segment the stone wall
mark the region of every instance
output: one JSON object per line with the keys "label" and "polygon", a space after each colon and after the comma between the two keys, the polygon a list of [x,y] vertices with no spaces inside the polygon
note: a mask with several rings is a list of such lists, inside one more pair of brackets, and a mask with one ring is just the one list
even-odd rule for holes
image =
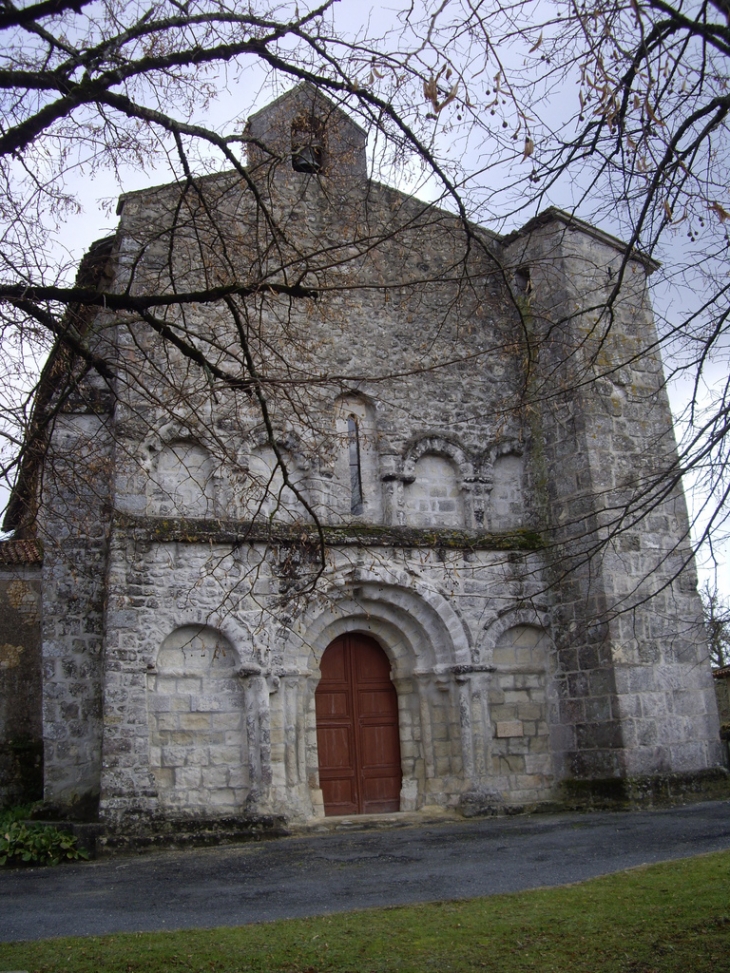
{"label": "stone wall", "polygon": [[725,668],[713,671],[714,683],[720,723],[724,731],[726,740],[730,738],[730,666]]}
{"label": "stone wall", "polygon": [[40,800],[43,794],[42,699],[40,644],[41,604],[41,554],[39,546],[33,541],[5,541],[0,544],[0,807]]}
{"label": "stone wall", "polygon": [[209,627],[177,626],[163,642],[156,660],[147,667],[147,701],[150,767],[156,784],[161,807],[173,813],[180,811],[206,816],[209,812],[234,814],[244,806],[249,792],[246,722],[247,707],[239,677],[240,659],[230,642]]}
{"label": "stone wall", "polygon": [[[319,678],[319,658],[333,639],[350,630],[374,636],[390,657],[399,703],[403,778],[402,809],[431,805],[458,806],[467,792],[489,792],[497,804],[533,803],[550,798],[554,782],[547,743],[555,713],[549,668],[550,640],[535,609],[516,611],[506,592],[520,582],[528,594],[540,587],[534,553],[516,558],[484,547],[469,554],[454,549],[441,560],[429,558],[428,539],[416,530],[410,537],[424,545],[409,551],[375,544],[365,552],[354,546],[333,551],[316,595],[297,597],[282,611],[281,580],[292,581],[284,551],[296,544],[224,543],[214,531],[196,543],[156,540],[149,528],[128,519],[115,530],[110,561],[102,814],[111,823],[142,812],[153,818],[172,808],[181,816],[237,809],[302,819],[323,811],[318,782],[314,694]],[[194,658],[165,672],[171,646],[189,646]],[[210,648],[223,646],[218,677],[211,670]],[[487,611],[480,593],[493,592]]]}

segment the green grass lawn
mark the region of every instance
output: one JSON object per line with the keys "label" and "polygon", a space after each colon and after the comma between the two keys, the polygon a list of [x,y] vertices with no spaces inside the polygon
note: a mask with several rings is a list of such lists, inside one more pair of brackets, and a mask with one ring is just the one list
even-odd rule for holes
{"label": "green grass lawn", "polygon": [[283,921],[235,928],[58,939],[32,943],[0,944],[0,970],[26,970],[30,973],[135,973],[139,971],[200,971],[206,973],[245,973],[249,971],[285,971],[289,973],[374,973],[382,971],[493,971],[501,973],[593,973],[599,971],[630,973],[693,973],[730,971],[730,851],[633,870],[571,886],[465,901],[363,911],[316,919]]}

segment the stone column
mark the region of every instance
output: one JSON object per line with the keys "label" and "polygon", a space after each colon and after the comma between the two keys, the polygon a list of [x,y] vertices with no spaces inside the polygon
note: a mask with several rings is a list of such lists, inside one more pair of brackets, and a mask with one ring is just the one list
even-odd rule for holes
{"label": "stone column", "polygon": [[248,749],[249,771],[251,786],[250,801],[258,807],[265,808],[269,800],[272,780],[271,757],[269,688],[266,678],[260,671],[243,668],[239,672],[244,691],[244,702]]}
{"label": "stone column", "polygon": [[302,730],[302,738],[305,755],[305,778],[312,806],[312,812],[315,817],[324,817],[324,800],[319,781],[318,754],[316,730],[315,690],[321,674],[312,672],[302,673],[301,680],[303,725]]}
{"label": "stone column", "polygon": [[454,667],[453,672],[459,695],[459,712],[462,741],[464,780],[467,787],[477,787],[485,783],[491,772],[491,745],[492,729],[489,713],[488,690],[491,667],[465,665]]}
{"label": "stone column", "polygon": [[406,522],[404,486],[414,481],[414,477],[398,473],[392,473],[382,476],[383,492],[383,520],[386,525],[397,526],[405,526]]}
{"label": "stone column", "polygon": [[486,475],[464,476],[462,483],[462,490],[464,494],[465,515],[466,527],[478,530],[486,530],[490,527],[488,515],[489,499],[493,484],[490,476]]}

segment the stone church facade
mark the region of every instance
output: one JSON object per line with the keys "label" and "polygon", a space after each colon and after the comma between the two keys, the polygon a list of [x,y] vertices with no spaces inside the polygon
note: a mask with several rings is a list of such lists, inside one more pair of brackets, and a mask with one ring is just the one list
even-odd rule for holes
{"label": "stone church facade", "polygon": [[[37,416],[54,415],[41,449],[29,452],[8,511],[0,591],[35,606],[36,642],[7,631],[2,677],[8,687],[16,656],[29,665],[28,686],[5,703],[5,735],[24,692],[34,719],[22,732],[42,740],[45,801],[122,829],[141,822],[275,815],[297,822],[324,815],[453,808],[469,813],[528,808],[578,795],[627,794],[637,781],[682,789],[719,776],[724,762],[681,488],[655,479],[675,450],[669,411],[645,281],[653,265],[596,229],[553,209],[502,238],[367,178],[366,135],[345,113],[302,85],[249,119],[249,168],[123,196],[117,232],[94,247],[79,272],[82,285],[140,297],[221,287],[220,303],[116,313],[112,302],[72,320],[95,354],[114,364],[111,377],[52,356],[38,394]],[[599,312],[611,303],[610,330]]]}

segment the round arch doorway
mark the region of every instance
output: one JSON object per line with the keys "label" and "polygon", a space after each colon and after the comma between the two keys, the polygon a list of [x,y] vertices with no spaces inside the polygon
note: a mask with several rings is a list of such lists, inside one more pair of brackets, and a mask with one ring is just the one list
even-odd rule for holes
{"label": "round arch doorway", "polygon": [[397,694],[390,678],[390,662],[379,644],[372,638],[356,633],[349,633],[335,639],[324,652],[320,665],[321,678],[315,694],[320,786],[322,790],[326,815],[335,815],[391,812],[400,810],[401,768]]}

